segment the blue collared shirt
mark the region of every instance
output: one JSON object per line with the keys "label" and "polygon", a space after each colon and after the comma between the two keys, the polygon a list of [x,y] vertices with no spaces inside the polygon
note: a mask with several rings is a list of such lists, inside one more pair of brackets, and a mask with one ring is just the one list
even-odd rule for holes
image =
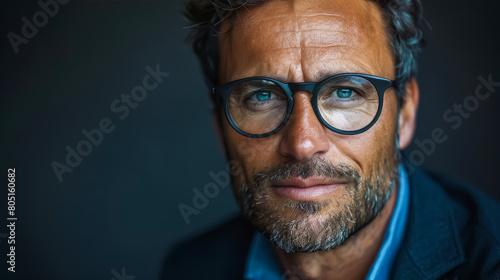
{"label": "blue collared shirt", "polygon": [[[388,279],[390,275],[391,270],[394,259],[399,249],[403,237],[406,224],[409,205],[409,184],[407,174],[403,166],[400,164],[399,192],[393,214],[383,239],[383,243],[378,253],[375,261],[371,267],[366,279]],[[268,239],[264,237],[261,233],[255,232],[251,243],[244,274],[245,279],[250,280],[280,280],[285,279],[285,275],[282,273],[280,265],[274,252],[273,246]]]}

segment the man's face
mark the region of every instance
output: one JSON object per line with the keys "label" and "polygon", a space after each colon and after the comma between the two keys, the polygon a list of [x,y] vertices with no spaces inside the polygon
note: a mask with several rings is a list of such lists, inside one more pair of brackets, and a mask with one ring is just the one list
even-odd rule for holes
{"label": "man's face", "polygon": [[[343,135],[332,132],[321,124],[314,113],[311,103],[311,93],[303,91],[294,93],[294,105],[291,117],[283,129],[269,137],[257,139],[240,135],[223,118],[222,135],[230,160],[237,163],[241,171],[232,176],[233,190],[243,212],[255,226],[281,248],[289,252],[309,252],[333,248],[370,222],[383,208],[394,189],[397,166],[395,141],[397,128],[397,103],[394,91],[391,87],[385,92],[383,110],[376,124],[367,131],[356,135]],[[298,82],[318,82],[329,76],[342,73],[361,73],[394,79],[394,62],[380,11],[374,2],[363,0],[332,0],[310,1],[304,0],[288,1],[274,0],[258,7],[238,10],[238,18],[232,30],[220,37],[220,80],[224,83],[251,76],[267,76],[287,83]],[[227,20],[220,31],[226,30],[230,24]]]}

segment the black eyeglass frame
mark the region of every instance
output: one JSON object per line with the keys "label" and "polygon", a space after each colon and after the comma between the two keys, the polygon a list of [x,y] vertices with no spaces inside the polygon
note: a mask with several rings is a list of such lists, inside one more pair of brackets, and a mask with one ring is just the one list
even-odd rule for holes
{"label": "black eyeglass frame", "polygon": [[[284,83],[272,78],[259,76],[256,76],[240,79],[212,88],[212,94],[219,96],[222,100],[226,117],[232,128],[242,135],[251,138],[262,138],[270,136],[276,133],[284,127],[289,120],[294,104],[293,93],[300,91],[306,91],[312,94],[311,103],[316,116],[324,126],[334,132],[344,135],[355,135],[366,131],[376,123],[382,111],[384,95],[386,90],[391,87],[396,87],[396,81],[372,75],[356,73],[344,73],[329,77],[319,82],[288,83]],[[352,76],[361,77],[366,79],[373,84],[377,92],[379,100],[378,110],[373,120],[367,125],[360,129],[352,131],[341,130],[332,126],[325,121],[319,110],[317,102],[317,97],[321,88],[329,81],[344,76]],[[286,115],[281,124],[275,129],[269,132],[262,134],[254,134],[248,133],[240,129],[233,119],[229,112],[228,103],[229,96],[236,85],[242,82],[255,79],[271,81],[275,83],[281,87],[287,96],[288,106]]]}

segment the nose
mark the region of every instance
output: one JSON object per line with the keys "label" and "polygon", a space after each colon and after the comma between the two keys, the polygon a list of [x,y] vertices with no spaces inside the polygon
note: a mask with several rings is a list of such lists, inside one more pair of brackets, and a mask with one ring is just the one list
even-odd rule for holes
{"label": "nose", "polygon": [[292,158],[299,161],[307,160],[316,154],[324,154],[330,147],[329,139],[327,137],[327,129],[320,123],[315,114],[310,101],[310,93],[303,91],[294,93],[294,105],[291,116],[283,129],[282,136],[279,146],[279,151],[281,155],[287,158]]}

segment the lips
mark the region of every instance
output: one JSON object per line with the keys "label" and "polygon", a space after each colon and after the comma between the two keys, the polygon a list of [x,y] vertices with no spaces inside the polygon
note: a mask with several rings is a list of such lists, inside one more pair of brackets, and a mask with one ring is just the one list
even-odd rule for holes
{"label": "lips", "polygon": [[329,179],[319,178],[310,177],[305,179],[303,178],[296,177],[271,185],[274,192],[281,196],[284,196],[296,200],[309,200],[314,199],[333,192],[346,183],[340,180]]}

